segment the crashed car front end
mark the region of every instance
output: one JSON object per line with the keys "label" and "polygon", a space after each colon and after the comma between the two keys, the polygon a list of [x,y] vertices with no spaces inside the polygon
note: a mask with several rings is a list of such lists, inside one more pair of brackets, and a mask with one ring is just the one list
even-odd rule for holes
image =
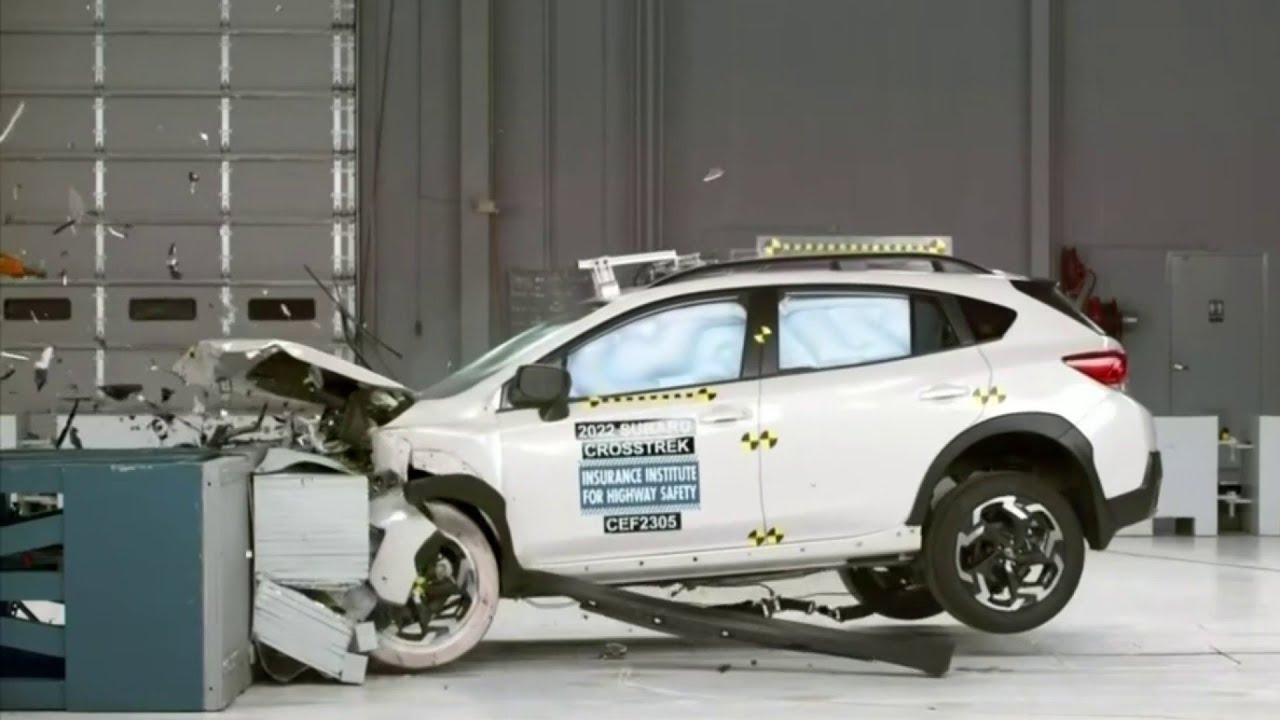
{"label": "crashed car front end", "polygon": [[[172,368],[176,376],[205,392],[212,408],[228,399],[260,398],[264,402],[283,403],[291,409],[288,431],[276,438],[276,445],[324,456],[369,479],[369,519],[373,540],[369,585],[381,601],[395,605],[405,603],[419,574],[414,555],[437,529],[424,512],[403,498],[403,484],[415,474],[471,474],[483,477],[486,433],[472,426],[481,415],[464,400],[420,400],[405,386],[356,364],[305,345],[274,339],[218,339],[202,341],[188,349]],[[245,442],[262,443],[261,436],[245,434]]]}

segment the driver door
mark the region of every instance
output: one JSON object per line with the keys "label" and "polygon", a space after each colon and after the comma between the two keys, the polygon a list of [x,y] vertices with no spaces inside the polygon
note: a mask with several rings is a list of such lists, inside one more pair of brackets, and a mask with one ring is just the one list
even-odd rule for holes
{"label": "driver door", "polygon": [[758,428],[759,383],[747,340],[748,315],[746,300],[736,294],[679,302],[663,302],[640,310],[576,340],[544,362],[563,364],[573,381],[567,418],[544,422],[536,409],[506,409],[499,415],[503,491],[508,500],[507,513],[519,560],[527,567],[544,567],[661,555],[695,554],[724,549],[741,549],[748,532],[762,524],[758,456],[743,449],[741,436]]}

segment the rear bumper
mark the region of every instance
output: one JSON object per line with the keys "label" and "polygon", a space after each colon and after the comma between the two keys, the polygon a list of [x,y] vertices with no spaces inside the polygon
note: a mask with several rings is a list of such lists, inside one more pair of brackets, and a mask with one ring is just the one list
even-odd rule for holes
{"label": "rear bumper", "polygon": [[1142,482],[1137,489],[1105,500],[1100,521],[1101,546],[1105,547],[1120,529],[1133,525],[1153,517],[1157,507],[1163,476],[1161,454],[1156,451],[1149,454]]}

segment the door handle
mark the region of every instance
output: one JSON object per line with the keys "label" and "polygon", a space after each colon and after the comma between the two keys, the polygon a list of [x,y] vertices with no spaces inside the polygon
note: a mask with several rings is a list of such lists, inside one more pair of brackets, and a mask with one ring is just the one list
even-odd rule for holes
{"label": "door handle", "polygon": [[971,387],[949,384],[942,384],[929,387],[920,392],[919,399],[927,401],[941,401],[954,399],[966,396],[972,393]]}
{"label": "door handle", "polygon": [[717,406],[700,415],[698,419],[702,424],[724,424],[743,421],[750,419],[751,415],[750,411],[745,408],[737,406]]}

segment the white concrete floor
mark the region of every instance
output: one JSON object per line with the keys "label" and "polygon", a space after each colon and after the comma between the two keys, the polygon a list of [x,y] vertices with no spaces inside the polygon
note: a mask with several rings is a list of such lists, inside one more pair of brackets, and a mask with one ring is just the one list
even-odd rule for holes
{"label": "white concrete floor", "polygon": [[[939,680],[891,667],[816,656],[733,647],[697,648],[583,614],[574,608],[536,609],[523,604],[504,605],[488,641],[463,663],[442,672],[416,677],[373,677],[361,688],[318,683],[285,686],[255,685],[219,719],[282,720],[608,718],[746,718],[791,716],[797,718],[1011,718],[1203,718],[1211,720],[1280,719],[1280,538],[1171,539],[1118,538],[1107,552],[1090,554],[1082,585],[1069,608],[1048,626],[1022,636],[985,636],[946,620],[906,625],[866,619],[851,625],[887,635],[946,634],[960,646],[950,674]],[[837,590],[833,576],[776,586],[790,596]],[[608,661],[598,657],[608,637],[628,645],[626,659]],[[10,712],[6,720],[48,716]],[[844,602],[836,595],[822,601]]]}

